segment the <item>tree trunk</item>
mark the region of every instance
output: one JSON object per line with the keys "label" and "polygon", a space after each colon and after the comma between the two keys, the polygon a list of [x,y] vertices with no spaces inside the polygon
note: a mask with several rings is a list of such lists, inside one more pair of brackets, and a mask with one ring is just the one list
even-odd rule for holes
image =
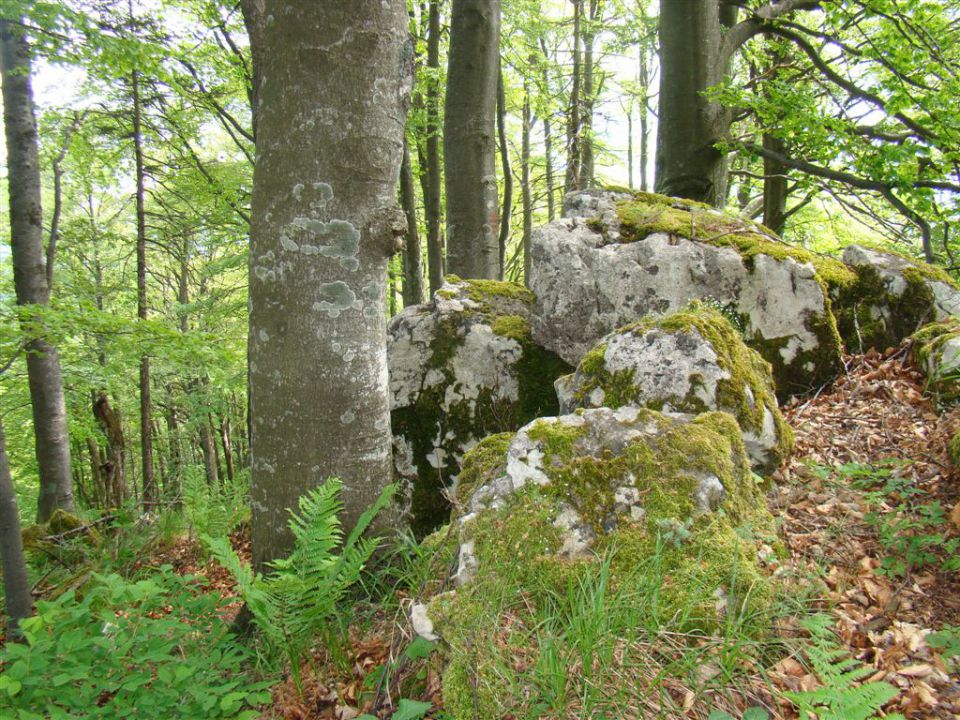
{"label": "tree trunk", "polygon": [[[50,294],[43,244],[41,193],[37,132],[30,75],[30,50],[26,40],[8,21],[0,21],[0,62],[7,155],[11,242],[15,290],[18,304],[28,310],[30,306],[47,306]],[[30,320],[21,326],[27,335],[26,356],[40,484],[38,519],[43,522],[58,508],[73,511],[73,496],[69,438],[60,364],[57,350],[40,335],[31,336]]]}
{"label": "tree trunk", "polygon": [[[543,114],[544,147],[545,159],[545,178],[547,193],[548,221],[552,222],[556,218],[555,199],[555,185],[553,171],[552,132],[551,114],[548,108]],[[550,59],[545,41],[541,37],[540,44],[543,55],[542,76],[543,92],[547,97],[547,101],[549,104],[550,92],[549,74],[548,67]]]}
{"label": "tree trunk", "polygon": [[634,146],[633,111],[633,103],[631,100],[626,107],[627,131],[627,154],[628,176],[628,187],[632,190],[634,187]]}
{"label": "tree trunk", "polygon": [[206,482],[210,488],[215,488],[218,483],[218,462],[216,454],[216,447],[213,440],[207,413],[204,411],[199,421],[199,426],[200,446],[202,451]]}
{"label": "tree trunk", "polygon": [[[250,312],[249,359],[251,427],[251,527],[255,569],[288,552],[292,538],[287,525],[289,508],[295,508],[299,497],[333,475],[342,479],[343,523],[348,530],[392,478],[392,447],[386,355],[386,266],[406,225],[396,199],[413,60],[405,2],[372,0],[291,3],[266,0],[267,23],[263,38],[264,78],[258,111],[258,157],[254,175],[250,259]],[[392,522],[388,513],[380,517],[381,526]]]}
{"label": "tree trunk", "polygon": [[602,0],[590,0],[586,26],[583,35],[584,54],[583,59],[583,88],[582,119],[580,123],[580,143],[581,151],[580,186],[585,188],[594,186],[595,164],[593,138],[593,117],[595,104],[594,53],[594,42],[602,14]]}
{"label": "tree trunk", "polygon": [[424,195],[425,215],[427,234],[428,267],[431,297],[443,284],[444,271],[443,240],[441,232],[442,224],[441,187],[442,182],[441,169],[440,140],[441,131],[440,118],[440,89],[437,77],[440,65],[440,43],[441,37],[440,0],[431,0],[429,4],[429,15],[427,45],[427,65],[430,75],[426,96],[426,151],[427,191]]}
{"label": "tree trunk", "polygon": [[533,221],[533,210],[531,180],[530,163],[532,114],[531,109],[530,86],[529,80],[525,76],[524,81],[524,101],[522,115],[521,159],[521,183],[523,218],[522,248],[523,254],[524,284],[529,286],[531,264],[530,249]]}
{"label": "tree trunk", "polygon": [[235,474],[231,438],[231,424],[228,416],[219,422],[219,429],[224,459],[224,467],[226,475],[226,479],[232,483]]}
{"label": "tree trunk", "polygon": [[504,187],[503,197],[501,205],[500,222],[498,242],[499,250],[499,263],[501,270],[500,280],[505,267],[506,259],[506,250],[509,239],[513,197],[513,179],[506,133],[506,103],[502,67],[498,67],[497,78],[497,118],[498,140]]}
{"label": "tree trunk", "polygon": [[[775,160],[765,157],[763,161],[764,165],[763,206],[763,224],[778,234],[782,234],[786,220],[786,206],[788,195],[788,187],[787,168]],[[784,141],[764,132],[762,139],[763,147],[781,154],[785,154]]]}
{"label": "tree trunk", "polygon": [[125,440],[122,428],[122,422],[119,413],[113,409],[104,390],[97,393],[93,403],[93,413],[97,423],[107,440],[107,449],[105,461],[101,466],[103,486],[105,490],[105,507],[121,507],[126,500],[127,490],[124,472],[125,466]]}
{"label": "tree trunk", "polygon": [[[136,178],[137,269],[137,304],[138,318],[142,321],[148,317],[146,277],[147,279],[145,189],[145,176],[143,156],[142,111],[139,76],[137,70],[131,73],[133,134]],[[139,376],[141,457],[142,471],[142,494],[141,499],[144,510],[149,510],[156,500],[156,489],[153,465],[153,443],[151,415],[150,360],[145,353],[140,360]]]}
{"label": "tree trunk", "polygon": [[582,21],[584,0],[571,0],[574,12],[573,37],[573,54],[572,81],[568,107],[567,126],[567,162],[564,187],[564,194],[581,188],[581,169],[580,165],[582,158],[580,146],[580,126],[582,118],[581,99],[581,63]]}
{"label": "tree trunk", "polygon": [[503,276],[498,239],[499,222],[495,162],[495,124],[499,54],[500,0],[453,0],[451,20],[444,130],[444,169],[447,217],[447,264],[449,272],[468,278],[498,279]]}
{"label": "tree trunk", "polygon": [[687,0],[662,3],[660,11],[660,26],[661,57],[658,136],[656,162],[656,190],[663,194],[696,200],[720,207],[725,202],[727,169],[724,156],[715,145],[725,137],[730,121],[730,113],[708,100],[704,92],[723,78],[728,70],[721,63],[722,30],[719,0]]}
{"label": "tree trunk", "polygon": [[[101,455],[100,449],[95,437],[91,436],[87,436],[86,441],[91,470],[91,482],[93,490],[93,498],[95,507],[102,509],[108,508],[108,494],[106,484],[104,483],[102,470],[103,462]],[[84,498],[84,494],[81,490],[80,497]],[[82,489],[78,486],[78,490]]]}
{"label": "tree trunk", "polygon": [[15,493],[10,472],[2,423],[0,418],[0,556],[6,612],[9,618],[8,631],[11,638],[19,639],[21,635],[19,628],[20,622],[32,613],[32,599],[28,578]]}
{"label": "tree trunk", "polygon": [[423,302],[423,277],[420,242],[416,209],[415,185],[408,144],[404,142],[400,180],[400,201],[406,217],[406,234],[403,258],[403,302],[405,307]]}
{"label": "tree trunk", "polygon": [[638,74],[641,91],[639,101],[640,141],[640,189],[645,192],[649,190],[650,185],[648,177],[649,151],[649,133],[650,73],[647,43],[641,40],[639,52],[639,63]]}

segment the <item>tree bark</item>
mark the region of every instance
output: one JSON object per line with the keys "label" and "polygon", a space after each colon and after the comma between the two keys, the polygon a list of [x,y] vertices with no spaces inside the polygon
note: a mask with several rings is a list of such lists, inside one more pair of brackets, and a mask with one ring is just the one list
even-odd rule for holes
{"label": "tree bark", "polygon": [[0,418],[0,563],[2,574],[6,611],[9,618],[8,631],[11,638],[19,639],[21,635],[19,628],[20,622],[31,614],[33,605],[28,578],[15,493],[10,472],[2,423]]}
{"label": "tree bark", "polygon": [[[8,171],[8,183],[12,256],[17,303],[27,311],[32,306],[47,306],[50,294],[43,244],[41,193],[37,132],[30,75],[30,50],[25,37],[12,27],[10,21],[0,20],[0,61]],[[40,335],[34,334],[27,322],[21,327],[27,334],[27,365],[40,485],[38,519],[43,522],[58,508],[73,511],[73,496],[69,438],[60,364],[57,350]]]}
{"label": "tree bark", "polygon": [[234,478],[235,472],[233,457],[233,450],[231,440],[231,425],[229,415],[219,422],[219,429],[224,460],[224,468],[227,480],[232,482]]}
{"label": "tree bark", "polygon": [[582,118],[581,101],[581,51],[583,6],[584,0],[571,0],[574,12],[573,37],[573,49],[572,82],[568,106],[567,127],[567,162],[564,186],[564,194],[581,188],[581,169],[580,165],[582,158],[580,146],[581,135],[580,126]]}
{"label": "tree bark", "polygon": [[[249,268],[250,304],[249,362],[251,425],[251,527],[255,569],[288,552],[292,539],[287,525],[289,508],[295,508],[299,497],[333,475],[342,479],[343,523],[349,529],[392,478],[392,450],[386,358],[386,265],[406,227],[396,199],[413,62],[405,1],[358,0],[348,3],[266,0],[267,23],[262,40],[263,76],[258,112],[258,155],[254,178]],[[392,522],[388,514],[380,517],[381,526]]]}
{"label": "tree bark", "polygon": [[[555,198],[555,185],[553,173],[552,132],[551,114],[548,108],[543,114],[544,145],[545,159],[545,180],[547,188],[548,221],[552,222],[556,217]],[[543,54],[542,77],[543,91],[547,98],[547,104],[550,99],[550,88],[548,67],[550,59],[545,41],[541,37],[540,46]]]}
{"label": "tree bark", "polygon": [[[148,318],[146,278],[147,274],[146,241],[145,184],[142,127],[142,110],[139,72],[135,70],[131,75],[133,135],[136,179],[137,271],[137,304],[138,318],[142,321]],[[149,510],[156,500],[156,489],[153,465],[153,442],[151,418],[150,357],[145,354],[140,357],[139,378],[141,458],[142,472],[142,492],[141,499],[144,510]]]}
{"label": "tree bark", "polygon": [[444,130],[444,170],[447,210],[447,264],[449,272],[468,278],[500,279],[503,271],[498,240],[499,218],[495,163],[495,123],[499,54],[500,0],[453,0],[451,20]]}
{"label": "tree bark", "polygon": [[506,250],[509,239],[513,199],[513,179],[506,133],[506,103],[502,67],[498,67],[497,78],[497,118],[498,140],[504,188],[501,206],[499,234],[498,238],[499,254],[499,263],[501,270],[500,280],[506,261]]}
{"label": "tree bark", "polygon": [[661,5],[659,22],[661,48],[660,105],[656,162],[656,190],[663,194],[696,200],[719,207],[725,202],[727,169],[724,156],[715,145],[725,137],[730,121],[730,113],[709,100],[703,93],[726,75],[727,67],[721,62],[722,34],[720,0],[687,0],[683,2],[666,2]]}
{"label": "tree bark", "polygon": [[93,404],[93,413],[97,423],[107,440],[107,449],[106,456],[101,464],[101,480],[104,490],[104,507],[121,507],[126,500],[127,490],[125,476],[125,440],[122,428],[122,422],[119,413],[113,409],[104,390],[100,390],[95,396]]}
{"label": "tree bark", "polygon": [[423,274],[421,258],[421,250],[416,209],[415,185],[408,144],[405,140],[403,148],[402,163],[400,175],[400,201],[406,217],[406,237],[404,242],[403,265],[403,302],[405,307],[423,302]]}
{"label": "tree bark", "polygon": [[[786,220],[786,206],[788,195],[788,188],[787,167],[770,157],[764,157],[763,206],[763,224],[778,234],[782,234]],[[762,142],[764,148],[780,154],[785,152],[784,141],[767,133],[763,133]]]}
{"label": "tree bark", "polygon": [[525,75],[524,80],[524,101],[522,115],[521,159],[521,184],[523,219],[522,248],[523,254],[524,284],[529,285],[530,272],[531,266],[530,249],[533,221],[533,209],[530,164],[531,134],[532,119],[530,89],[530,82]]}
{"label": "tree bark", "polygon": [[426,151],[427,191],[424,195],[425,217],[427,236],[428,270],[431,295],[442,286],[444,274],[444,259],[443,254],[441,188],[442,182],[440,144],[441,127],[440,122],[440,88],[437,76],[440,66],[440,45],[441,35],[440,0],[431,0],[429,4],[427,47],[427,67],[430,73],[430,79],[426,94],[426,126],[427,130]]}
{"label": "tree bark", "polygon": [[602,15],[602,0],[590,0],[586,26],[583,33],[583,90],[582,117],[579,128],[581,153],[580,186],[586,188],[594,186],[595,166],[593,136],[593,117],[595,104],[594,51],[594,42]]}

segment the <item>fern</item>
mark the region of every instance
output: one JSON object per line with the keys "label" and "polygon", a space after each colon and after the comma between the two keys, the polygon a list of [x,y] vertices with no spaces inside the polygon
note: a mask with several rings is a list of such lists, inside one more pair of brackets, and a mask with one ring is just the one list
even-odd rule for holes
{"label": "fern", "polygon": [[[811,633],[811,643],[804,649],[813,669],[823,686],[813,691],[799,692],[785,692],[784,695],[796,705],[802,717],[812,717],[821,720],[873,720],[883,705],[898,694],[897,688],[885,682],[872,682],[858,684],[873,673],[873,669],[847,656],[846,651],[837,646],[829,629],[830,618],[820,615],[809,619],[803,624]],[[887,718],[904,720],[901,715],[886,715]]]}
{"label": "fern", "polygon": [[299,688],[299,668],[315,637],[322,636],[330,645],[333,635],[330,630],[346,591],[357,582],[366,563],[379,544],[379,539],[364,539],[363,534],[377,514],[389,503],[396,491],[396,485],[387,486],[375,503],[362,514],[352,532],[344,542],[339,516],[342,506],[339,498],[343,482],[331,477],[323,485],[310,491],[299,499],[298,512],[291,511],[289,527],[294,537],[294,547],[289,556],[270,563],[271,572],[265,576],[254,574],[250,567],[241,561],[225,538],[203,538],[209,551],[235,578],[238,592],[246,603],[271,652],[282,652],[290,662],[295,682]]}

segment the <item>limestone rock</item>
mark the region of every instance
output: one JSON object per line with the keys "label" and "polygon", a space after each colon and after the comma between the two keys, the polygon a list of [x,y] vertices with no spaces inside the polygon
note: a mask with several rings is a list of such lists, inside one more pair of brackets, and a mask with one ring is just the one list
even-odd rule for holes
{"label": "limestone rock", "polygon": [[939,400],[952,403],[960,399],[960,318],[950,318],[926,325],[912,336],[912,356],[914,361],[926,374],[928,388],[937,395]]}
{"label": "limestone rock", "polygon": [[[477,704],[482,718],[507,716],[518,686],[503,678],[501,664],[488,656],[499,648],[525,647],[531,636],[522,608],[540,606],[606,574],[607,602],[614,604],[635,602],[659,621],[708,632],[721,626],[726,613],[755,613],[765,608],[772,598],[771,583],[761,566],[760,549],[774,536],[773,521],[749,465],[738,426],[732,416],[717,411],[696,416],[663,413],[634,407],[584,409],[575,414],[535,420],[514,434],[485,440],[465,457],[461,479],[473,478],[468,487],[457,487],[463,506],[450,531],[460,550],[455,589],[433,597],[428,606],[434,630],[450,648],[449,664],[444,671],[444,703],[454,717],[471,717]],[[637,588],[657,587],[657,601],[651,605]],[[501,625],[504,614],[518,619]]]}
{"label": "limestone rock", "polygon": [[648,318],[620,329],[608,335],[582,359],[575,374],[558,379],[556,385],[562,413],[572,413],[576,408],[636,406],[675,412],[698,413],[715,410],[728,412],[735,417],[742,430],[747,451],[755,471],[762,475],[772,474],[792,449],[793,435],[778,407],[769,364],[744,344],[742,338],[726,317],[710,306],[694,303],[687,309],[658,319]]}
{"label": "limestone rock", "polygon": [[578,194],[567,202],[569,212],[596,212],[596,216],[561,218],[535,231],[532,238],[530,286],[537,298],[532,324],[534,339],[574,364],[607,333],[647,315],[660,315],[681,309],[692,300],[712,298],[742,318],[748,343],[771,364],[780,397],[806,391],[832,378],[840,369],[840,342],[824,284],[815,267],[817,260],[811,254],[783,243],[763,229],[700,204],[639,192],[628,201],[619,199],[625,195],[596,191]]}
{"label": "limestone rock", "polygon": [[551,382],[570,368],[557,357],[533,343],[528,326],[534,296],[517,284],[492,281],[463,281],[452,275],[430,303],[407,308],[393,319],[388,328],[388,351],[395,468],[400,479],[408,483],[412,526],[421,534],[434,528],[447,517],[449,509],[441,491],[456,479],[463,454],[489,433],[515,429],[539,415],[556,413],[557,405]]}
{"label": "limestone rock", "polygon": [[839,329],[850,352],[862,352],[872,347],[882,350],[888,347],[894,347],[925,324],[951,317],[960,317],[960,290],[954,280],[942,269],[886,251],[852,244],[843,251],[843,260],[856,274],[855,279],[832,290]]}

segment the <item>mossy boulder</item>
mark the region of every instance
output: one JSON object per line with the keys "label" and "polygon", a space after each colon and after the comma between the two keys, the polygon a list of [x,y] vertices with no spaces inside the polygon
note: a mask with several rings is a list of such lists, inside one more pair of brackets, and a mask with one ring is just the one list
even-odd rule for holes
{"label": "mossy boulder", "polygon": [[437,595],[426,604],[431,630],[444,639],[448,654],[443,687],[445,709],[455,718],[475,718],[475,701],[481,717],[507,717],[537,691],[514,655],[537,655],[536,610],[603,576],[607,604],[645,618],[647,622],[685,632],[714,632],[732,617],[757,619],[743,633],[761,632],[774,587],[759,557],[773,535],[773,522],[748,461],[738,425],[731,415],[714,411],[697,416],[669,414],[634,407],[583,409],[575,414],[536,420],[515,434],[476,448],[465,457],[461,478],[472,477],[470,488],[457,488],[463,505],[451,531],[460,549],[454,590]]}
{"label": "mossy boulder", "polygon": [[792,450],[793,434],[778,407],[770,366],[757,352],[747,347],[738,331],[722,313],[708,305],[695,302],[685,310],[659,318],[651,317],[626,326],[608,335],[584,356],[573,375],[561,377],[556,383],[561,413],[569,413],[578,408],[635,406],[693,414],[722,409],[734,416],[742,430],[747,451],[755,471],[763,475],[771,474]]}
{"label": "mossy boulder", "polygon": [[47,522],[34,524],[24,527],[21,531],[22,544],[26,550],[50,550],[56,542],[61,542],[69,540],[81,540],[93,545],[99,545],[102,536],[93,525],[86,524],[83,519],[59,507],[51,515]]}
{"label": "mossy boulder", "polygon": [[536,230],[532,238],[530,287],[538,295],[531,329],[536,340],[574,364],[608,332],[648,315],[663,315],[683,308],[692,300],[713,298],[741,318],[747,343],[771,363],[779,397],[805,392],[830,380],[841,370],[841,344],[826,287],[828,280],[851,274],[841,263],[785,244],[763,227],[696,203],[645,193],[594,191],[577,193],[566,202],[569,212],[587,213],[558,220]]}
{"label": "mossy boulder", "polygon": [[897,345],[925,324],[954,316],[960,316],[960,290],[951,276],[942,269],[888,250],[851,244],[844,250],[843,259],[854,273],[854,278],[830,287],[840,333],[850,352],[863,352],[872,347],[881,350]]}
{"label": "mossy boulder", "polygon": [[447,519],[450,507],[442,492],[456,479],[463,454],[488,434],[516,429],[537,416],[557,413],[557,403],[552,383],[560,375],[571,370],[567,364],[531,340],[530,313],[534,298],[528,290],[514,283],[480,280],[462,280],[451,275],[430,303],[409,307],[392,320],[387,331],[395,469],[400,479],[407,483],[413,529],[422,535]]}
{"label": "mossy boulder", "polygon": [[928,388],[934,392],[942,402],[952,402],[960,400],[960,318],[949,318],[925,326],[912,335],[912,356],[915,364],[923,370],[927,377]]}

